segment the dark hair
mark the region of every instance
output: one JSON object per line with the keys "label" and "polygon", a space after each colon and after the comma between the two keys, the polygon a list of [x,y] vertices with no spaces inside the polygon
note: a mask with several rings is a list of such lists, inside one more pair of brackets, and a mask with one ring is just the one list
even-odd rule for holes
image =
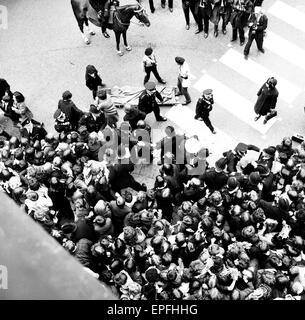
{"label": "dark hair", "polygon": [[153,50],[151,47],[149,47],[145,49],[145,55],[148,56],[152,54]]}
{"label": "dark hair", "polygon": [[25,98],[22,93],[21,93],[17,91],[16,91],[12,94],[16,97],[15,98],[18,103],[21,103],[25,101]]}

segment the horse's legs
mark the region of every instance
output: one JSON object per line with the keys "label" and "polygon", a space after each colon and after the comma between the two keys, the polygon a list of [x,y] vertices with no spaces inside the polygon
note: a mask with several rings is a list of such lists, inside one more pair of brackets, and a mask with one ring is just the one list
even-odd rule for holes
{"label": "horse's legs", "polygon": [[86,44],[90,44],[90,40],[89,39],[84,32],[84,22],[85,22],[84,18],[80,18],[82,17],[78,18],[77,19],[78,25],[82,34],[82,37],[85,43]]}
{"label": "horse's legs", "polygon": [[133,49],[128,45],[127,41],[126,32],[125,30],[123,33],[123,39],[125,47],[127,51],[131,51]]}
{"label": "horse's legs", "polygon": [[87,16],[85,16],[84,21],[85,25],[87,28],[88,33],[91,35],[95,35],[95,32],[90,28],[89,23]]}
{"label": "horse's legs", "polygon": [[116,42],[117,51],[118,55],[122,56],[123,54],[124,53],[120,51],[120,39],[121,33],[117,32],[115,32]]}

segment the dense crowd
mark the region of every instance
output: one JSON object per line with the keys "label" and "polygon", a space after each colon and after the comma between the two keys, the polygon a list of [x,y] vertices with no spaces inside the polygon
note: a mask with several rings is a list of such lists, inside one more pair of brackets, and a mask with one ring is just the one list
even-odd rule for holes
{"label": "dense crowd", "polygon": [[[24,96],[19,92],[11,92],[10,87],[2,78],[0,84],[2,98],[1,105],[4,115],[12,120],[19,133],[12,137],[2,126],[0,131],[1,179],[1,189],[8,195],[83,265],[86,271],[108,285],[122,299],[157,299],[162,300],[177,299],[238,300],[303,299],[305,286],[304,242],[305,234],[305,198],[304,194],[305,174],[305,142],[293,148],[291,137],[285,137],[277,146],[269,146],[262,150],[250,144],[240,143],[232,150],[225,151],[212,167],[203,156],[208,156],[208,149],[201,158],[197,152],[192,155],[185,150],[192,138],[177,134],[172,126],[165,127],[166,136],[155,145],[145,140],[138,130],[151,131],[143,118],[131,124],[124,120],[117,129],[117,116],[106,90],[100,88],[94,93],[95,103],[90,106],[89,112],[83,112],[71,101],[72,93],[65,91],[54,115],[57,134],[47,133],[43,124],[33,119],[33,114],[26,105]],[[161,149],[160,170],[151,189],[136,181],[132,175],[135,164],[146,152],[144,147],[148,148],[148,166],[153,159],[152,147]]]}

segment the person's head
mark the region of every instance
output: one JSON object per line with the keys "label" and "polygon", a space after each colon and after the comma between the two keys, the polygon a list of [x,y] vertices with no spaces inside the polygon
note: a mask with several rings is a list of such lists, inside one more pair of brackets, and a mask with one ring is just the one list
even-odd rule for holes
{"label": "person's head", "polygon": [[146,82],[144,86],[145,86],[145,88],[148,93],[152,93],[156,91],[156,83],[153,81],[150,81]]}
{"label": "person's head", "polygon": [[183,65],[183,64],[185,61],[186,60],[182,57],[177,56],[176,58],[175,56],[175,62],[179,65]]}
{"label": "person's head", "polygon": [[145,129],[146,127],[146,122],[143,120],[139,120],[137,123],[137,128],[140,129]]}
{"label": "person's head", "polygon": [[145,54],[146,56],[150,56],[153,52],[153,49],[150,47],[149,47],[145,49]]}
{"label": "person's head", "polygon": [[13,94],[13,98],[15,103],[21,103],[25,101],[25,98],[21,92],[17,91],[16,90]]}
{"label": "person's head", "polygon": [[72,97],[72,93],[68,90],[67,90],[63,92],[62,96],[63,100],[70,100]]}
{"label": "person's head", "polygon": [[87,65],[86,70],[86,74],[89,74],[93,76],[97,74],[97,69],[92,65]]}
{"label": "person's head", "polygon": [[210,100],[213,96],[213,90],[211,89],[208,89],[204,90],[202,94],[205,99]]}
{"label": "person's head", "polygon": [[175,134],[175,130],[173,126],[168,126],[165,128],[165,132],[168,137],[170,137],[174,135]]}
{"label": "person's head", "polygon": [[270,77],[267,81],[268,86],[271,88],[275,88],[276,84],[277,86],[277,81],[274,77]]}
{"label": "person's head", "polygon": [[106,89],[100,89],[97,91],[97,95],[99,99],[104,100],[107,98],[107,93]]}

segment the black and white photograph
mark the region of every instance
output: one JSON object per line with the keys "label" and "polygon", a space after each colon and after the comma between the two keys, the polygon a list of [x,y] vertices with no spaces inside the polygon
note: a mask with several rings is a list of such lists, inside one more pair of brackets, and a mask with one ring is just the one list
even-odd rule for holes
{"label": "black and white photograph", "polygon": [[181,316],[191,319],[202,319],[205,307],[212,301],[249,301],[252,307],[264,301],[305,300],[305,1],[299,0],[0,0],[0,300],[102,301],[104,319],[166,318]]}

